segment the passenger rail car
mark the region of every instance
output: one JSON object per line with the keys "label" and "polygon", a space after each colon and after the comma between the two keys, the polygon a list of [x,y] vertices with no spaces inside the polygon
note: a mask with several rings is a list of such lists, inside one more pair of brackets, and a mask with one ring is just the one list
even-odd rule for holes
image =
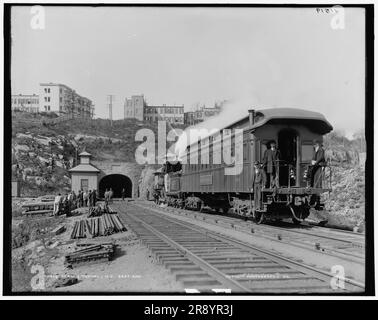
{"label": "passenger rail car", "polygon": [[[242,129],[243,133],[242,167],[239,174],[233,175],[225,175],[225,169],[233,166],[226,164],[223,160],[223,145],[211,135],[207,141],[209,163],[203,163],[201,149],[204,145],[204,139],[186,148],[186,162],[178,170],[174,170],[167,174],[164,197],[168,204],[200,210],[205,207],[210,207],[218,211],[227,212],[231,208],[234,213],[246,216],[252,216],[259,224],[266,219],[276,219],[291,218],[298,223],[308,217],[311,207],[321,211],[323,204],[320,200],[320,194],[331,191],[331,169],[326,162],[322,164],[320,177],[321,181],[316,187],[309,185],[308,176],[314,152],[313,140],[323,141],[323,136],[334,129],[322,114],[305,110],[289,108],[276,108],[256,111],[249,109],[249,115],[221,130],[230,129],[232,133],[231,144],[232,157],[235,155],[235,147],[240,149],[240,145],[235,145],[235,129]],[[277,173],[278,185],[273,188],[269,186],[263,186],[260,191],[259,206],[256,208],[253,183],[254,171],[254,165],[256,161],[262,162],[265,151],[271,141],[275,141],[280,154]],[[222,157],[220,164],[214,164],[214,156]],[[190,160],[198,156],[198,164],[192,164]]]}

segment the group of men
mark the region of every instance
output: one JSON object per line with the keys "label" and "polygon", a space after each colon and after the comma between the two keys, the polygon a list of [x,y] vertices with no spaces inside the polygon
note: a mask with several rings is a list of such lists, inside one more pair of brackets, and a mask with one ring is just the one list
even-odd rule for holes
{"label": "group of men", "polygon": [[111,200],[113,196],[113,191],[111,187],[110,189],[106,189],[104,194],[105,204],[108,205]]}
{"label": "group of men", "polygon": [[54,204],[54,215],[64,214],[68,214],[71,210],[82,207],[92,207],[96,205],[97,197],[97,191],[95,190],[84,191],[80,189],[77,195],[74,190],[69,193],[62,196],[60,193],[55,197]]}
{"label": "group of men", "polygon": [[97,191],[95,190],[84,191],[81,189],[80,191],[79,189],[78,196],[77,207],[92,207],[96,205],[97,197]]}
{"label": "group of men", "polygon": [[[261,199],[261,192],[262,188],[275,188],[279,187],[279,166],[280,154],[276,147],[276,143],[272,141],[269,148],[265,151],[263,158],[263,162],[256,161],[254,164],[254,170],[253,181],[254,193],[255,207],[260,209]],[[322,182],[321,176],[322,174],[322,166],[324,166],[326,162],[325,157],[325,153],[321,143],[319,140],[314,140],[313,144],[314,148],[314,154],[308,170],[309,187],[321,188]]]}

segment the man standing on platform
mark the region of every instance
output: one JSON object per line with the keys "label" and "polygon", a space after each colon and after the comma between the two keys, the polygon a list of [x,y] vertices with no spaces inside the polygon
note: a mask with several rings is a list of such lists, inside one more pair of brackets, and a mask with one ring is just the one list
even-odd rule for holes
{"label": "man standing on platform", "polygon": [[325,155],[324,149],[323,149],[320,141],[315,139],[314,144],[314,153],[313,158],[311,162],[312,166],[311,171],[311,187],[317,188],[321,188],[322,186],[322,167],[326,164]]}
{"label": "man standing on platform", "polygon": [[263,165],[266,171],[267,179],[265,187],[270,188],[279,187],[278,179],[279,165],[279,161],[280,155],[278,150],[277,150],[275,141],[270,142],[270,148],[267,149],[264,154],[263,159]]}
{"label": "man standing on platform", "polygon": [[261,193],[262,189],[266,184],[266,175],[261,163],[259,161],[255,161],[254,166],[253,186],[254,190],[254,206],[255,210],[260,211],[261,209],[261,199],[262,201]]}

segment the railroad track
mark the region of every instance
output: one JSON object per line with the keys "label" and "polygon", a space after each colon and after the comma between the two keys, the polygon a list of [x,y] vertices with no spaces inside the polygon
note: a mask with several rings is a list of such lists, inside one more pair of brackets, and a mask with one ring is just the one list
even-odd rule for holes
{"label": "railroad track", "polygon": [[177,280],[182,282],[185,288],[197,290],[201,292],[222,290],[240,293],[289,293],[293,294],[316,293],[347,293],[364,291],[364,285],[349,279],[344,279],[344,288],[331,287],[335,280],[334,276],[324,271],[264,250],[232,238],[175,218],[162,215],[157,211],[137,203],[121,204],[114,203],[113,206],[123,217],[124,222],[139,236],[159,261],[175,274]]}
{"label": "railroad track", "polygon": [[250,221],[243,221],[239,219],[204,212],[200,213],[195,211],[188,210],[170,207],[158,207],[154,203],[144,202],[142,204],[152,209],[157,208],[171,213],[189,217],[211,224],[217,225],[237,230],[244,233],[251,234],[251,233],[270,240],[289,244],[293,246],[330,256],[332,256],[361,265],[365,265],[365,235],[346,231],[326,229],[319,227],[298,226],[294,227],[292,226],[282,227],[266,224],[262,225],[258,225]]}

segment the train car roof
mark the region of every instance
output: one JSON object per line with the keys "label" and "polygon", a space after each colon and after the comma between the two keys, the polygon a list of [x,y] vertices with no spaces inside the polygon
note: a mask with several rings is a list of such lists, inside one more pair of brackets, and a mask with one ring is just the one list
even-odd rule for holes
{"label": "train car roof", "polygon": [[[332,126],[326,119],[323,114],[317,112],[296,108],[269,108],[267,109],[255,110],[255,123],[251,128],[249,125],[249,115],[245,116],[238,120],[226,126],[218,131],[218,132],[224,129],[230,129],[238,127],[247,130],[251,129],[253,130],[258,128],[268,123],[277,123],[283,120],[288,120],[288,122],[296,124],[302,124],[310,127],[313,131],[323,135],[333,130]],[[191,146],[187,145],[186,149]]]}
{"label": "train car roof", "polygon": [[[255,117],[255,122],[251,129],[255,129],[264,125],[269,122],[273,123],[278,120],[282,120],[286,119],[292,122],[294,121],[299,124],[305,124],[310,127],[316,132],[323,135],[333,130],[333,127],[321,113],[295,108],[270,108],[268,109],[256,110]],[[246,116],[233,123],[225,128],[232,128],[249,121],[249,116]]]}

